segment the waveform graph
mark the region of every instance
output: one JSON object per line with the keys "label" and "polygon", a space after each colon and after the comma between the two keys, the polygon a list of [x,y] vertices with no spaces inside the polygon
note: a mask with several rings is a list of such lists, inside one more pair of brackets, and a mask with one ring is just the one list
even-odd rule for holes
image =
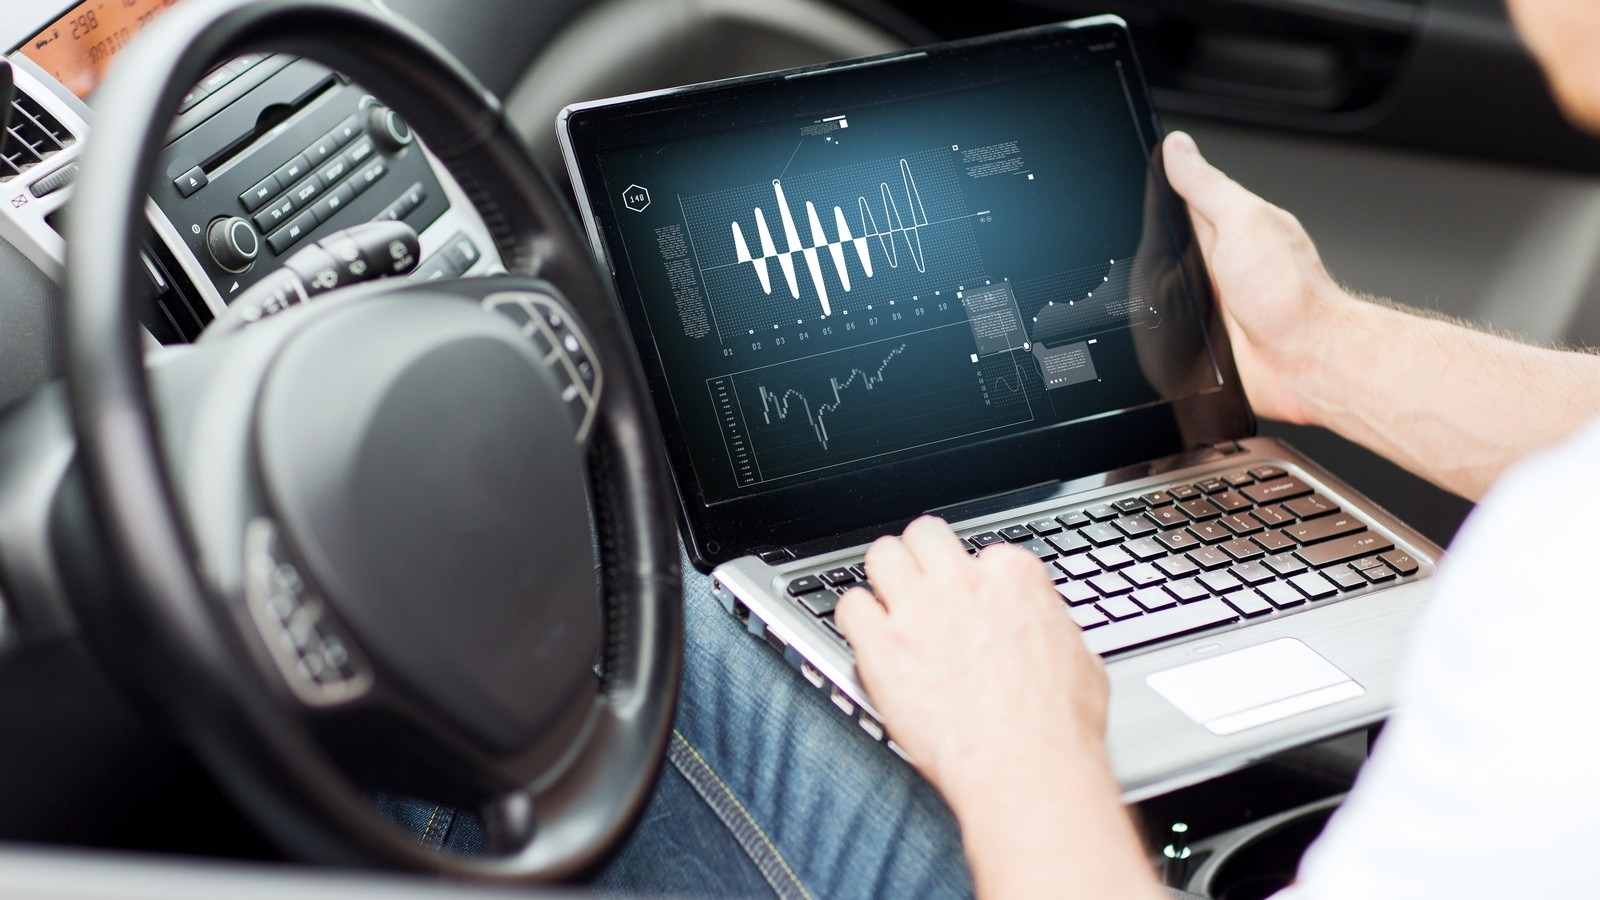
{"label": "waveform graph", "polygon": [[715,316],[725,334],[758,334],[778,323],[795,324],[866,313],[869,306],[912,297],[920,291],[981,278],[985,272],[974,232],[976,213],[967,209],[958,170],[948,148],[885,158],[866,163],[816,171],[786,173],[767,182],[717,192],[679,198]]}
{"label": "waveform graph", "polygon": [[996,404],[969,358],[974,350],[969,330],[959,323],[795,360],[733,373],[708,380],[708,392],[722,419],[725,440],[738,485],[745,487],[831,469],[845,468],[889,455],[933,447],[971,436],[1032,421],[1033,413],[1025,398],[1019,403]]}

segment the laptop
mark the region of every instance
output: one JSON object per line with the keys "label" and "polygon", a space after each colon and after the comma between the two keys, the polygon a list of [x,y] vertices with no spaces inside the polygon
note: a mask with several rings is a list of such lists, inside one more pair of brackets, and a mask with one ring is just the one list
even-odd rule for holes
{"label": "laptop", "polygon": [[871,580],[862,562],[867,543],[930,511],[948,520],[973,551],[1004,541],[1034,552],[1111,677],[1108,752],[1127,801],[1137,801],[1381,719],[1389,708],[1406,635],[1429,594],[1439,548],[1284,443],[1258,436],[1183,203],[1165,181],[1158,153],[1162,133],[1123,21],[1104,16],[905,52],[569,106],[558,118],[559,137],[593,249],[612,277],[666,436],[687,549],[725,607],[874,739],[900,754],[855,674],[851,650],[832,622],[835,602],[852,585]]}

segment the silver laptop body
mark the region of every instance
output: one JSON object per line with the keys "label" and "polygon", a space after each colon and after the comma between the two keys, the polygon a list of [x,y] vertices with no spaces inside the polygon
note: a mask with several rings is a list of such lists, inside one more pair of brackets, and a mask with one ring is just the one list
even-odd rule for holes
{"label": "silver laptop body", "polygon": [[1113,768],[1130,803],[1215,776],[1294,746],[1374,724],[1387,714],[1407,633],[1429,594],[1439,548],[1287,445],[1255,432],[1199,252],[1156,156],[1161,133],[1121,19],[1099,17],[899,54],[576,105],[563,111],[557,127],[595,253],[610,270],[667,435],[689,553],[725,607],[871,736],[902,756],[856,676],[851,651],[831,622],[837,595],[869,574],[860,567],[867,543],[927,511],[944,516],[973,547],[1003,539],[1036,551],[1107,667],[1112,685],[1108,741]]}

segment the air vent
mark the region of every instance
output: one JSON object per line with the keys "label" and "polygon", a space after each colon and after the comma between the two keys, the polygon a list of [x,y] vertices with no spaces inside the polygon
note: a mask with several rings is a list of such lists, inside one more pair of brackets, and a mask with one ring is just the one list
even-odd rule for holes
{"label": "air vent", "polygon": [[74,138],[59,121],[30,98],[18,92],[13,101],[8,127],[0,137],[0,183],[6,182],[26,171],[74,142]]}

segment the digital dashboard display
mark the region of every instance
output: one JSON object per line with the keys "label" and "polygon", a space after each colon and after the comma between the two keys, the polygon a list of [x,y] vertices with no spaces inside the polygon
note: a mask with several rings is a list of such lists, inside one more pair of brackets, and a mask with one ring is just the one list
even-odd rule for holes
{"label": "digital dashboard display", "polygon": [[86,98],[100,83],[113,58],[144,26],[178,0],[85,0],[22,45],[21,52],[80,98]]}
{"label": "digital dashboard display", "polygon": [[1048,75],[979,85],[955,92],[874,103],[606,153],[599,161],[626,268],[666,376],[676,420],[705,500],[713,503],[945,450],[1082,422],[1215,389],[1221,380],[1178,270],[1172,240],[1154,193],[1146,140],[1130,105],[1130,72],[1111,60]]}

